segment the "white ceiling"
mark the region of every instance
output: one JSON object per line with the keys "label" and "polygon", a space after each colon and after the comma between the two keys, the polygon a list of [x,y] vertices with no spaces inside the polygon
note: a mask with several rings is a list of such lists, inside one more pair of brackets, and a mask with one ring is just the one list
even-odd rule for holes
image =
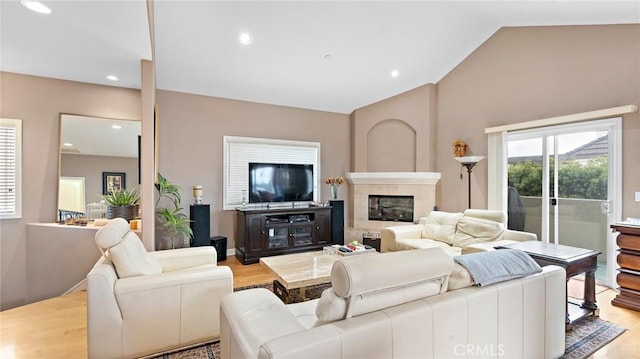
{"label": "white ceiling", "polygon": [[[288,106],[344,113],[428,83],[436,83],[501,27],[583,24],[640,23],[640,1],[424,1],[402,2],[337,1],[323,2],[295,1],[279,2],[265,1],[243,2],[155,0],[155,57],[157,84],[159,89]],[[49,16],[34,13],[21,6],[18,0],[3,0],[0,4],[0,69],[4,71],[132,88],[140,88],[140,59],[152,59],[145,1],[62,1],[42,0],[54,11]],[[254,37],[253,45],[243,46],[236,40],[242,31],[249,31]],[[115,84],[104,77],[109,74],[116,74],[121,80]],[[394,79],[388,75],[396,68],[401,75]]]}

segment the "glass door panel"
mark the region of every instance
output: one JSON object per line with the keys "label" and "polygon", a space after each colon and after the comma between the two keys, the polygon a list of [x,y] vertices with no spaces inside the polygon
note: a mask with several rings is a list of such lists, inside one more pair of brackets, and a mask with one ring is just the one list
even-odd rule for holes
{"label": "glass door panel", "polygon": [[313,234],[313,225],[306,224],[304,225],[294,225],[291,227],[293,239],[294,246],[303,246],[312,244]]}
{"label": "glass door panel", "polygon": [[609,206],[608,195],[608,131],[583,131],[555,136],[558,149],[556,178],[558,187],[557,194],[557,206],[554,206],[554,214],[558,217],[555,221],[557,228],[557,243],[577,247],[590,249],[600,252],[598,270],[596,274],[596,280],[600,282],[607,282],[607,259],[609,255],[607,247],[608,230],[608,210]]}
{"label": "glass door panel", "polygon": [[283,226],[279,226],[267,227],[267,240],[269,249],[274,248],[288,248],[289,231],[288,224]]}
{"label": "glass door panel", "polygon": [[[572,126],[559,126],[509,133],[507,143],[509,196],[508,201],[509,228],[535,233],[541,241],[595,250],[601,252],[596,279],[600,283],[612,285],[615,259],[608,225],[616,220],[611,214],[613,196],[610,192],[614,188],[610,183],[612,168],[609,158],[613,148],[611,130],[611,124],[606,125]],[[523,210],[525,219],[520,220],[517,213],[519,205]]]}
{"label": "glass door panel", "polygon": [[542,137],[519,139],[510,137],[508,144],[508,212],[509,222],[507,228],[511,229],[535,233],[539,239],[543,240],[542,225],[543,214],[542,201],[542,150]]}

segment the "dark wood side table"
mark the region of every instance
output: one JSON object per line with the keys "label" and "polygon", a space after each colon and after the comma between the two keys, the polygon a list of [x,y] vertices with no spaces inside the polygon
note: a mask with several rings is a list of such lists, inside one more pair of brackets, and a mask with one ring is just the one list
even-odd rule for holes
{"label": "dark wood side table", "polygon": [[629,309],[640,311],[640,226],[620,223],[611,225],[611,228],[619,233],[616,240],[619,249],[617,257],[617,262],[620,267],[616,278],[619,288],[616,288],[621,292],[611,301],[612,305]]}
{"label": "dark wood side table", "polygon": [[546,243],[538,241],[526,241],[509,245],[499,246],[495,248],[508,248],[521,250],[525,252],[541,266],[552,265],[558,265],[565,269],[567,277],[567,283],[571,277],[585,272],[584,294],[583,301],[581,304],[570,302],[567,296],[566,317],[566,331],[572,330],[572,324],[578,320],[592,313],[595,317],[599,315],[599,310],[596,303],[595,292],[595,272],[597,268],[597,257],[601,252],[588,249],[574,247],[563,245]]}

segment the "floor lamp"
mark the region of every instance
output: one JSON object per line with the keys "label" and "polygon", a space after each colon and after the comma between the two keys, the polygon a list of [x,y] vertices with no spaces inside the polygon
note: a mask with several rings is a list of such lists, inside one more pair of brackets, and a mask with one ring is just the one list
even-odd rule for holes
{"label": "floor lamp", "polygon": [[453,157],[458,161],[467,169],[468,177],[468,208],[471,209],[471,182],[470,177],[471,179],[472,168],[479,162],[485,158],[484,156],[467,156],[463,157]]}

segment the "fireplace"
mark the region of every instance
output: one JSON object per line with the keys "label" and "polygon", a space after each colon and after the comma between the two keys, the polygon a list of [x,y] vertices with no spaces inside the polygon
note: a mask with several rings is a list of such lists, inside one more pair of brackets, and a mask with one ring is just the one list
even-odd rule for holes
{"label": "fireplace", "polygon": [[414,196],[390,195],[368,195],[368,201],[369,205],[368,220],[381,221],[413,222],[414,204]]}
{"label": "fireplace", "polygon": [[[353,172],[346,174],[345,178],[350,185],[349,190],[350,201],[348,223],[345,227],[345,243],[355,240],[361,241],[364,233],[371,234],[380,234],[381,229],[390,226],[406,225],[428,215],[433,209],[436,204],[436,185],[440,178],[440,173],[430,172]],[[378,210],[373,212],[373,217],[370,217],[370,196],[375,196],[399,199],[412,197],[412,204],[401,201],[399,205],[394,205],[395,211],[388,206],[386,200],[377,200]],[[380,211],[390,215],[384,221],[379,215]],[[411,219],[404,208],[412,210]],[[384,211],[379,210],[384,207]]]}

